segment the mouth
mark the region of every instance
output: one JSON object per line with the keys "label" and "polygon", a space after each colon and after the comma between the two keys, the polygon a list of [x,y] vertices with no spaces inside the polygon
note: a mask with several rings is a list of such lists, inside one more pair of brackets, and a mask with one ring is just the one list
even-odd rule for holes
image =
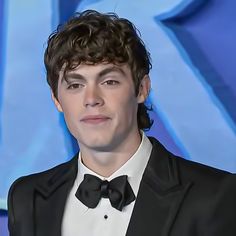
{"label": "mouth", "polygon": [[80,121],[86,124],[100,124],[108,121],[109,119],[110,121],[110,118],[106,116],[100,115],[91,115],[83,117]]}

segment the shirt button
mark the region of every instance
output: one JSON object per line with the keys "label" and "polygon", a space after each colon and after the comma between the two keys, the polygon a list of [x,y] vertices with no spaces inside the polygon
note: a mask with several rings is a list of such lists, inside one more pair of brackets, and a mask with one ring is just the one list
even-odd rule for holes
{"label": "shirt button", "polygon": [[106,215],[104,215],[104,219],[108,219],[108,216]]}

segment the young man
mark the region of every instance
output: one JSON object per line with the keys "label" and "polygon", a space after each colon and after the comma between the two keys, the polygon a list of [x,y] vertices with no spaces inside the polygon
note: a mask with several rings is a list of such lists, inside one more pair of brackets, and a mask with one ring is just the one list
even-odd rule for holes
{"label": "young man", "polygon": [[79,143],[80,151],[72,160],[44,172],[20,178],[11,187],[8,200],[9,214],[9,230],[11,236],[101,236],[144,236],[181,236],[236,236],[236,177],[229,173],[185,160],[170,153],[155,139],[146,137],[142,130],[150,128],[151,123],[144,103],[150,89],[149,71],[151,67],[149,54],[132,23],[113,14],[102,14],[95,11],[86,11],[75,16],[50,36],[45,54],[45,63],[47,71],[47,79],[52,91],[52,97],[58,110],[63,113],[69,130]]}

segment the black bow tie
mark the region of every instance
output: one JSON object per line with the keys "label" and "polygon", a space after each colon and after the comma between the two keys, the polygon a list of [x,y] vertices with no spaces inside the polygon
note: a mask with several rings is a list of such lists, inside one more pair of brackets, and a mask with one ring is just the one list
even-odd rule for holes
{"label": "black bow tie", "polygon": [[75,195],[85,205],[90,208],[95,208],[98,204],[101,198],[109,198],[112,206],[113,207],[122,212],[122,208],[130,203],[135,200],[135,196],[131,187],[127,179],[127,175],[120,176],[110,181],[104,180],[104,181],[95,176],[89,174],[85,174],[84,179],[79,186],[77,191]]}

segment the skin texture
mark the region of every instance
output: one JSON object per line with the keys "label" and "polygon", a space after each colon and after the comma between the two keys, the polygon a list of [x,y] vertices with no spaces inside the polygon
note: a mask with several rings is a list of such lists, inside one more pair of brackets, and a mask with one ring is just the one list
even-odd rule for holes
{"label": "skin texture", "polygon": [[148,95],[150,87],[150,80],[147,75],[143,77],[140,87],[138,96],[135,95],[135,90],[130,68],[125,64],[121,65],[117,65],[105,63],[100,63],[95,65],[82,64],[72,71],[68,72],[63,78],[63,68],[60,73],[58,85],[58,91],[57,98],[52,94],[53,100],[58,110],[64,113],[65,120],[71,133],[77,140],[79,144],[83,163],[89,168],[95,172],[105,177],[109,176],[122,166],[136,151],[141,141],[140,134],[137,123],[137,109],[139,103],[143,103]]}

